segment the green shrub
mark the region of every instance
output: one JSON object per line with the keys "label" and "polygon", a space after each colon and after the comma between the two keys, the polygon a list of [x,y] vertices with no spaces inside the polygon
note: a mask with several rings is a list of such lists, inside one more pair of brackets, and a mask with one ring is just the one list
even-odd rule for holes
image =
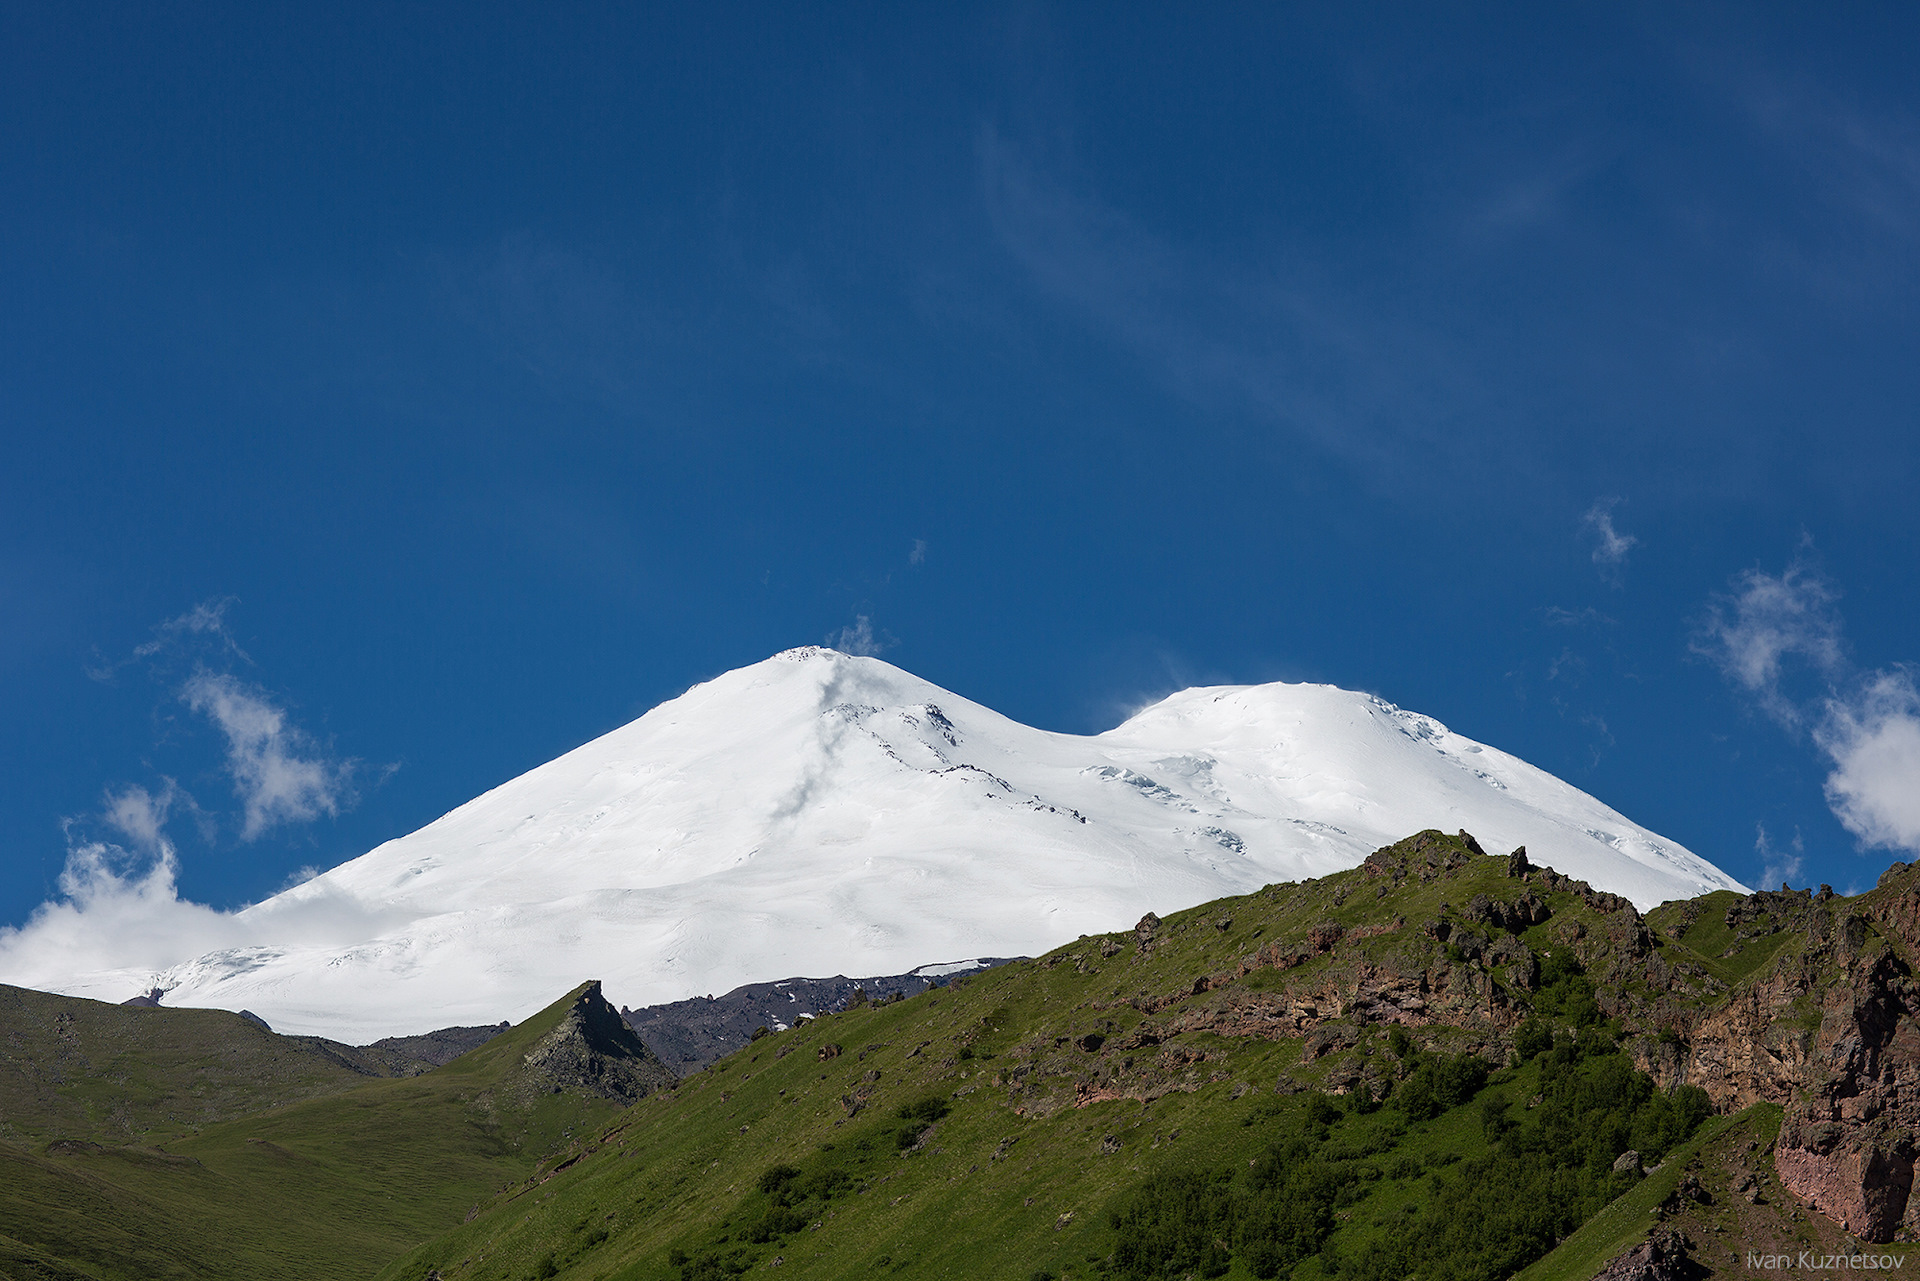
{"label": "green shrub", "polygon": [[895,1130],[895,1146],[903,1151],[914,1146],[930,1126],[947,1115],[951,1110],[951,1105],[946,1099],[934,1096],[901,1107],[896,1113],[897,1117],[908,1123]]}
{"label": "green shrub", "polygon": [[1453,1056],[1415,1052],[1407,1056],[1406,1061],[1412,1068],[1410,1075],[1394,1092],[1391,1104],[1413,1121],[1429,1120],[1472,1099],[1485,1084],[1491,1067],[1475,1054]]}
{"label": "green shrub", "polygon": [[773,1196],[779,1196],[788,1185],[799,1178],[802,1172],[798,1167],[788,1164],[777,1164],[766,1171],[757,1182],[758,1191]]}
{"label": "green shrub", "polygon": [[1519,1024],[1514,1033],[1514,1050],[1518,1061],[1523,1063],[1552,1049],[1553,1035],[1551,1025],[1536,1015],[1530,1015]]}
{"label": "green shrub", "polygon": [[[1423,1053],[1405,1038],[1395,1047],[1408,1071],[1389,1110],[1363,1122],[1319,1095],[1274,1120],[1283,1132],[1247,1169],[1160,1170],[1115,1200],[1107,1218],[1116,1235],[1110,1273],[1126,1281],[1219,1276],[1237,1264],[1262,1281],[1286,1274],[1317,1255],[1317,1273],[1344,1281],[1401,1281],[1411,1276],[1459,1281],[1494,1281],[1522,1270],[1633,1183],[1635,1175],[1612,1170],[1613,1160],[1630,1145],[1652,1161],[1686,1138],[1712,1110],[1703,1091],[1688,1086],[1663,1095],[1617,1046],[1602,1023],[1558,1037],[1532,1056],[1540,1100],[1522,1111],[1506,1093],[1483,1095],[1490,1069],[1478,1056]],[[1422,1141],[1411,1127],[1476,1099],[1484,1148],[1433,1150],[1424,1162],[1403,1145]],[[1420,1199],[1397,1207],[1386,1230],[1335,1232],[1348,1207],[1360,1204],[1383,1176]]]}

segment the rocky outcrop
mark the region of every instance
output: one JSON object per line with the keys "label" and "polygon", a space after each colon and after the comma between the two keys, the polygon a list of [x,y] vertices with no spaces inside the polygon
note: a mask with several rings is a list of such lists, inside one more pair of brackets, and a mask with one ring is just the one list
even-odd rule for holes
{"label": "rocky outcrop", "polygon": [[363,1054],[391,1064],[395,1075],[416,1075],[442,1065],[484,1044],[508,1029],[509,1023],[504,1021],[498,1024],[474,1027],[449,1027],[418,1035],[387,1037],[361,1048]]}
{"label": "rocky outcrop", "polygon": [[[1024,1114],[1121,1098],[1144,1101],[1214,1081],[1220,1066],[1177,1044],[1192,1034],[1299,1041],[1302,1062],[1329,1092],[1383,1088],[1396,1065],[1363,1049],[1371,1028],[1431,1029],[1421,1040],[1505,1062],[1518,1026],[1534,1012],[1546,965],[1570,953],[1579,963],[1590,999],[1660,1086],[1700,1085],[1723,1113],[1766,1101],[1785,1112],[1771,1155],[1782,1187],[1862,1241],[1920,1235],[1920,1198],[1911,1194],[1920,1152],[1920,986],[1910,968],[1920,961],[1920,870],[1897,864],[1875,891],[1852,899],[1802,890],[1715,895],[1655,910],[1656,925],[1624,899],[1532,863],[1516,849],[1494,882],[1469,838],[1428,831],[1374,852],[1359,869],[1372,894],[1347,882],[1267,889],[1267,895],[1305,894],[1295,925],[1280,937],[1249,944],[1228,967],[1089,1005],[1095,1026],[1013,1050],[994,1082]],[[1232,932],[1229,918],[1167,922],[1149,913],[1133,930],[1129,974],[1150,975],[1160,952]],[[1622,1279],[1686,1276],[1684,1249],[1655,1241],[1612,1265]],[[1103,942],[1041,961],[1084,969],[1120,950]],[[1360,914],[1345,905],[1354,896],[1381,906]],[[1448,892],[1453,879],[1471,882],[1458,896]],[[1397,913],[1418,903],[1417,924]]]}
{"label": "rocky outcrop", "polygon": [[[1884,1242],[1920,1228],[1920,1205],[1911,1194],[1920,1146],[1920,993],[1907,958],[1920,954],[1920,875],[1897,863],[1875,891],[1856,899],[1836,898],[1829,889],[1755,893],[1725,909],[1722,922],[1732,943],[1728,956],[1751,944],[1774,947],[1772,959],[1719,1000],[1668,1021],[1674,1044],[1643,1046],[1643,1066],[1666,1085],[1686,1081],[1703,1087],[1723,1112],[1765,1101],[1780,1104],[1785,1112],[1775,1151],[1775,1170],[1787,1190],[1864,1241]],[[1706,909],[1697,901],[1682,911],[1688,925]]]}
{"label": "rocky outcrop", "polygon": [[1802,1094],[1788,1105],[1776,1150],[1776,1167],[1783,1185],[1861,1239],[1888,1242],[1902,1229],[1920,1229],[1920,1206],[1911,1194],[1920,1150],[1920,989],[1902,952],[1913,956],[1920,941],[1920,879],[1907,865],[1896,865],[1863,901],[1816,899],[1802,926],[1808,937],[1806,961],[1799,969],[1820,1009],[1818,1031],[1811,1035]]}
{"label": "rocky outcrop", "polygon": [[1639,1244],[1610,1262],[1597,1275],[1594,1281],[1690,1281],[1707,1271],[1690,1257],[1690,1243],[1684,1234],[1674,1229],[1657,1229]]}
{"label": "rocky outcrop", "polygon": [[551,1088],[591,1094],[629,1104],[659,1088],[671,1086],[675,1078],[603,997],[599,981],[586,984],[559,1023],[525,1054],[522,1065],[533,1078]]}

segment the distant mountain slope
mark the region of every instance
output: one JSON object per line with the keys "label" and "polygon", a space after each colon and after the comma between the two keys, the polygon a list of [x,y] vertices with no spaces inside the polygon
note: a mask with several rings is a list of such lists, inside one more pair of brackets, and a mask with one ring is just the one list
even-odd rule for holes
{"label": "distant mountain slope", "polygon": [[817,978],[800,977],[742,985],[720,996],[707,995],[638,1009],[621,1008],[622,1017],[649,1048],[678,1075],[685,1076],[746,1045],[757,1033],[785,1031],[809,1018],[845,1009],[861,1001],[881,1002],[916,995],[946,983],[951,977],[975,975],[1014,958],[978,958],[961,962],[923,966],[903,975]]}
{"label": "distant mountain slope", "polygon": [[1737,884],[1712,865],[1543,771],[1375,698],[1326,686],[1281,684],[1185,690],[1097,737],[1034,730],[880,661],[809,647],[726,674],[390,843],[245,911],[234,924],[249,944],[182,961],[164,974],[77,975],[63,988],[117,1000],[157,982],[171,1003],[254,1009],[280,1028],[360,1040],[446,1023],[523,1017],[583,972],[602,973],[616,1002],[645,1006],[720,991],[776,973],[898,973],[935,956],[1015,955],[1220,896],[1357,865],[1371,849],[1430,825],[1472,829],[1497,852],[1525,843],[1537,858],[1645,906]]}
{"label": "distant mountain slope", "polygon": [[244,1016],[218,1010],[157,1008],[150,1003],[114,1005],[0,985],[0,1139],[57,1138],[115,1143],[155,1141],[202,1126],[366,1084],[372,1078],[416,1076],[486,1042],[505,1027],[453,1028],[358,1048],[318,1037],[280,1036]]}
{"label": "distant mountain slope", "polygon": [[332,1063],[325,1046],[273,1035],[234,1015],[208,1011],[123,1009],[28,992],[6,1012],[33,1020],[52,1006],[51,1037],[38,1022],[8,1046],[4,1137],[0,1137],[0,1276],[74,1281],[345,1280],[368,1277],[401,1250],[457,1225],[468,1211],[541,1166],[566,1161],[556,1151],[672,1078],[589,982],[522,1023],[432,1071],[391,1080],[370,1077]]}

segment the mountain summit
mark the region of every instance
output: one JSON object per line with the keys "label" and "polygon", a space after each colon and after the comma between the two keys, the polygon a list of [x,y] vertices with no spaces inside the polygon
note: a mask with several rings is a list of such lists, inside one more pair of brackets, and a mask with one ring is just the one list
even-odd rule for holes
{"label": "mountain summit", "polygon": [[1190,688],[1095,737],[1029,728],[879,660],[808,646],[723,675],[393,841],[238,914],[253,945],[186,959],[156,978],[124,976],[124,987],[162,986],[169,1004],[252,1008],[280,1029],[362,1039],[443,1024],[522,1017],[593,972],[618,1003],[649,1004],[717,991],[775,974],[896,973],[936,959],[1034,953],[1071,938],[1222,896],[1356,866],[1374,849],[1425,827],[1467,828],[1497,853],[1525,843],[1533,859],[1645,905],[1738,885],[1716,867],[1544,772],[1375,697],[1317,684]]}

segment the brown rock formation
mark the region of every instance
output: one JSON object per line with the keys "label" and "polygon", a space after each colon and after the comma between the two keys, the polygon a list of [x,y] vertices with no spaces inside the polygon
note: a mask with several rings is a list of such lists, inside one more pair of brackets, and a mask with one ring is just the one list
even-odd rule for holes
{"label": "brown rock formation", "polygon": [[1705,1271],[1690,1258],[1688,1241],[1683,1233],[1663,1227],[1656,1230],[1645,1240],[1609,1263],[1597,1275],[1594,1281],[1685,1281]]}

